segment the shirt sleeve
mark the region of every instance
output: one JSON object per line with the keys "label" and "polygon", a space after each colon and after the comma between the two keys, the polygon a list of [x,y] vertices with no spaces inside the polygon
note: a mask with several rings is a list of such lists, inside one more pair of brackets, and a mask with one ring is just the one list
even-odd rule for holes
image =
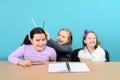
{"label": "shirt sleeve", "polygon": [[61,45],[55,41],[51,39],[47,41],[47,45],[53,48],[58,52],[65,53],[63,54],[67,53],[66,54],[71,52],[72,50],[71,46],[69,45]]}
{"label": "shirt sleeve", "polygon": [[20,60],[20,58],[24,56],[24,46],[26,45],[23,45],[21,46],[16,50],[8,56],[8,61],[12,63],[17,65],[19,60]]}
{"label": "shirt sleeve", "polygon": [[56,51],[53,49],[52,49],[50,57],[50,61],[56,61]]}
{"label": "shirt sleeve", "polygon": [[81,49],[78,53],[78,57],[81,58],[85,58],[83,52],[82,54],[82,50]]}

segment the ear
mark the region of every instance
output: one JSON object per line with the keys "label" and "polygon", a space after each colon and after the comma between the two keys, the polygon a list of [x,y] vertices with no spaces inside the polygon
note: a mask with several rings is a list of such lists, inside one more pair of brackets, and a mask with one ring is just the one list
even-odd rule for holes
{"label": "ear", "polygon": [[86,44],[86,40],[84,40],[85,45]]}
{"label": "ear", "polygon": [[30,37],[30,42],[33,43],[33,41]]}

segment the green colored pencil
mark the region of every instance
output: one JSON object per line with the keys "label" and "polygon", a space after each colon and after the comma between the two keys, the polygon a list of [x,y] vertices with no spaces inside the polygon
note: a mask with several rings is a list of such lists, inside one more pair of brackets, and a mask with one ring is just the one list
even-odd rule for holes
{"label": "green colored pencil", "polygon": [[45,21],[43,21],[42,29],[44,29],[45,25]]}

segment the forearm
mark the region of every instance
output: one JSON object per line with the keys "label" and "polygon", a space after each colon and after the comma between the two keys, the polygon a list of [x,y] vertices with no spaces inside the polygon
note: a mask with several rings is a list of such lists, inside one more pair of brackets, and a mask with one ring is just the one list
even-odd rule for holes
{"label": "forearm", "polygon": [[15,57],[11,55],[8,57],[8,60],[9,62],[17,65],[19,60],[21,59]]}
{"label": "forearm", "polygon": [[47,45],[53,47],[56,51],[66,53],[70,53],[72,50],[70,45],[61,45],[55,41],[51,39],[47,41]]}

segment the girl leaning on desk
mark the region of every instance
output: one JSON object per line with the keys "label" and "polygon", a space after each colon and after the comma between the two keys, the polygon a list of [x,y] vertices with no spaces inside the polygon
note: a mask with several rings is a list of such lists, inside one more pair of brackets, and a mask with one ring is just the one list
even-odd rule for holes
{"label": "girl leaning on desk", "polygon": [[[37,27],[33,28],[30,32],[30,34],[27,34],[21,46],[11,54],[9,55],[8,60],[10,62],[14,64],[23,66],[24,67],[28,67],[35,63],[36,62],[45,62],[52,61],[56,61],[56,51],[52,48],[46,45],[46,35],[45,31],[41,28],[40,27]],[[24,57],[23,58],[23,59],[20,58]]]}
{"label": "girl leaning on desk", "polygon": [[89,62],[87,61],[96,62],[105,62],[106,61],[105,54],[105,50],[102,48],[101,47],[98,41],[97,35],[94,33],[96,32],[85,30],[83,36],[83,41],[82,39],[83,47],[78,53],[78,56],[81,62]]}

